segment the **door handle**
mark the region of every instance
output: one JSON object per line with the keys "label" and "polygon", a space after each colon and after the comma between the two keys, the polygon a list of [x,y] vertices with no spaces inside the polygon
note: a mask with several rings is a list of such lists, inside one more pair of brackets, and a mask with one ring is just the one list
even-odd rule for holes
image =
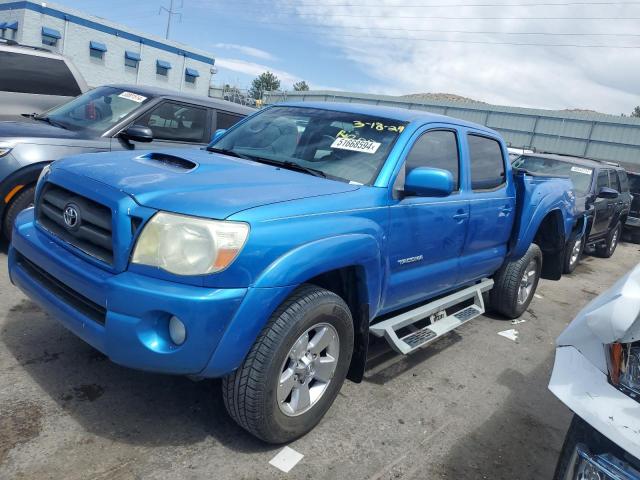
{"label": "door handle", "polygon": [[503,207],[502,207],[500,211],[504,214],[506,215],[510,214],[513,210],[513,207],[505,206]]}
{"label": "door handle", "polygon": [[453,219],[457,221],[461,221],[469,217],[469,215],[468,213],[460,212],[453,216]]}

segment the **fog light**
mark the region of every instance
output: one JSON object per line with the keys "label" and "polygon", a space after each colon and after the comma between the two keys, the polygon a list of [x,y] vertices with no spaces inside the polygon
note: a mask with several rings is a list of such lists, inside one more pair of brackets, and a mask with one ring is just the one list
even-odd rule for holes
{"label": "fog light", "polygon": [[171,340],[177,345],[182,345],[186,338],[186,328],[183,322],[176,316],[172,316],[169,321],[169,332]]}

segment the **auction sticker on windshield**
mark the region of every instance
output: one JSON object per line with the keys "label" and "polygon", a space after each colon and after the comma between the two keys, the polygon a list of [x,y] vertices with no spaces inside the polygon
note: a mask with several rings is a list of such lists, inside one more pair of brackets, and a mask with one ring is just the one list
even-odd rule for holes
{"label": "auction sticker on windshield", "polygon": [[371,154],[375,154],[381,145],[381,143],[376,142],[363,139],[337,138],[330,147],[333,149],[339,149]]}
{"label": "auction sticker on windshield", "polygon": [[592,171],[591,169],[573,166],[571,169],[572,172],[581,173],[589,175],[591,175]]}
{"label": "auction sticker on windshield", "polygon": [[125,91],[117,95],[121,98],[127,99],[133,101],[137,103],[141,103],[145,101],[147,97],[141,95],[126,91]]}

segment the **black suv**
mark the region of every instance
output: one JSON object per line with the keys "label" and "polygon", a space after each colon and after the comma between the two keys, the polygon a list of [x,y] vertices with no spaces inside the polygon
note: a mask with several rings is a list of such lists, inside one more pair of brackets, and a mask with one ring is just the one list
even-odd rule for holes
{"label": "black suv", "polygon": [[629,214],[624,225],[624,230],[627,239],[635,243],[640,243],[640,167],[636,166],[626,166],[629,183],[630,192],[633,197]]}
{"label": "black suv", "polygon": [[566,246],[564,269],[565,273],[571,273],[577,265],[584,250],[608,259],[614,253],[630,211],[631,199],[627,174],[624,168],[616,164],[569,156],[533,153],[520,156],[513,163],[514,167],[536,173],[550,175],[569,176],[573,182],[576,199],[576,214],[581,215]]}

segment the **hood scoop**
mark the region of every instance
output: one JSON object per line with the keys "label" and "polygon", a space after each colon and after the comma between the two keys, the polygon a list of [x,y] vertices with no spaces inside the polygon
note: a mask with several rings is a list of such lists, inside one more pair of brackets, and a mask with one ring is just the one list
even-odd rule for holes
{"label": "hood scoop", "polygon": [[177,156],[165,153],[155,152],[149,152],[149,153],[136,157],[132,160],[142,163],[165,169],[177,173],[185,173],[193,170],[197,168],[198,164],[190,160]]}

